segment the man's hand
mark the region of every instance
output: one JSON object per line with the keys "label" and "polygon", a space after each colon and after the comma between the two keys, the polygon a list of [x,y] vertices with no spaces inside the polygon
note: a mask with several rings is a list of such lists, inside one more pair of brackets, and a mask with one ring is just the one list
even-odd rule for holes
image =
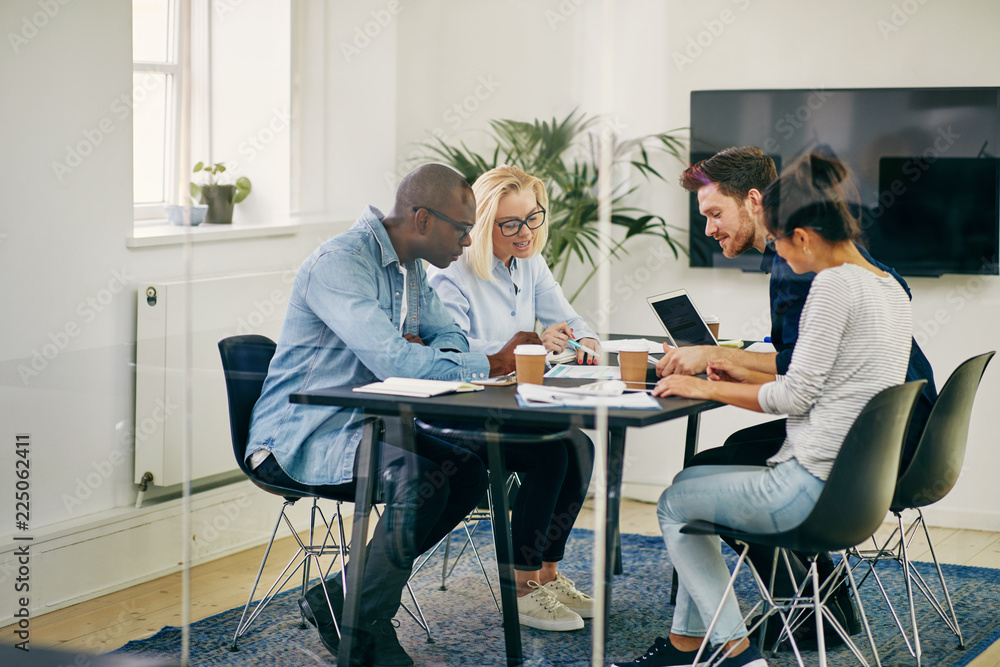
{"label": "man's hand", "polygon": [[572,330],[565,321],[552,325],[544,330],[541,335],[541,342],[549,352],[561,353],[565,349],[572,334]]}
{"label": "man's hand", "polygon": [[664,342],[664,356],[657,362],[656,373],[659,378],[674,374],[685,375],[697,375],[705,372],[708,362],[715,360],[717,348],[713,346],[692,346],[677,348],[671,348]]}
{"label": "man's hand", "polygon": [[684,375],[675,374],[664,377],[658,381],[651,395],[659,397],[676,396],[688,398],[711,400],[711,385],[709,381]]}
{"label": "man's hand", "polygon": [[403,334],[403,338],[409,342],[425,346],[425,344],[419,336],[412,334]]}
{"label": "man's hand", "polygon": [[533,332],[517,332],[496,354],[486,356],[490,365],[489,376],[493,377],[508,374],[515,370],[515,361],[513,351],[516,346],[524,344],[533,344],[540,345],[542,343],[538,335]]}
{"label": "man's hand", "polygon": [[706,372],[709,380],[716,381],[736,382],[740,383],[747,382],[751,377],[751,371],[729,360],[722,359],[708,362]]}

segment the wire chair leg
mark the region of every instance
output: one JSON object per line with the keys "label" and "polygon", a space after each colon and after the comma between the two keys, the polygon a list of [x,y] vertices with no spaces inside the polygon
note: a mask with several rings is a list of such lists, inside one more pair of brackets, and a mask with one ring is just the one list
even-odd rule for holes
{"label": "wire chair leg", "polygon": [[[958,638],[960,649],[966,649],[965,644],[961,632],[959,624],[940,565],[933,548],[933,544],[925,520],[924,522],[922,512],[918,507],[919,520],[922,525],[930,552],[945,596],[954,626],[951,628]],[[947,620],[942,612],[942,617],[947,624]]]}
{"label": "wire chair leg", "polygon": [[749,549],[749,544],[745,544],[731,575],[719,604],[707,629],[703,640],[696,654],[692,664],[697,665],[706,648],[709,646],[709,638],[717,623],[721,615],[726,601],[726,597],[734,588],[734,583],[736,578],[743,563],[746,559]]}
{"label": "wire chair leg", "polygon": [[451,531],[445,537],[445,550],[444,548],[441,576],[441,582],[439,590],[443,591],[447,590],[446,580],[448,571],[447,567],[450,555],[451,537]]}
{"label": "wire chair leg", "polygon": [[[900,543],[901,553],[901,563],[910,616],[910,621],[913,639],[912,653],[916,660],[917,667],[921,667],[921,654],[922,654],[916,617],[916,613],[913,595],[913,582],[910,570],[911,567],[907,552],[907,540],[903,539]],[[897,514],[900,530],[903,528],[903,522],[901,514]]]}
{"label": "wire chair leg", "polygon": [[253,596],[257,588],[273,544],[276,534],[281,522],[285,509],[290,503],[286,502],[283,506],[276,521],[270,538],[266,548],[253,585],[251,588],[248,599],[240,619],[229,650],[234,651],[238,650],[237,642],[238,638],[242,633],[241,630],[248,611],[253,600]]}
{"label": "wire chair leg", "polygon": [[[840,553],[855,601],[858,607],[858,611],[862,621],[877,667],[882,667],[880,659],[871,630],[857,586],[847,555],[846,551],[841,551]],[[848,643],[853,645],[853,641]]]}

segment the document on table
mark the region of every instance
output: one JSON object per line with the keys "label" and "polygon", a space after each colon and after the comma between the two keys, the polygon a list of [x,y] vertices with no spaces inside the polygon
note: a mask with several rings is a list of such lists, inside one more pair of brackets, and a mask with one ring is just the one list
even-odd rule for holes
{"label": "document on table", "polygon": [[627,392],[615,395],[598,395],[583,388],[550,387],[541,385],[518,385],[517,398],[519,406],[527,408],[536,407],[554,407],[595,408],[599,406],[610,408],[635,409],[658,409],[661,405],[651,396],[643,391]]}
{"label": "document on table", "polygon": [[768,353],[772,353],[776,352],[775,346],[769,342],[756,342],[745,348],[748,352]]}
{"label": "document on table", "polygon": [[577,365],[568,364],[554,366],[544,374],[544,377],[549,378],[592,379],[592,380],[605,379],[620,379],[620,368],[617,366],[599,366]]}
{"label": "document on table", "polygon": [[460,393],[474,391],[481,391],[484,387],[461,381],[448,381],[395,377],[390,377],[381,382],[372,383],[354,388],[354,392],[387,394],[414,397],[428,397],[452,393]]}
{"label": "document on table", "polygon": [[617,353],[622,345],[626,343],[632,344],[637,343],[644,344],[647,348],[647,352],[652,353],[659,354],[664,352],[663,344],[642,338],[640,339],[604,340],[600,340],[601,347],[610,352]]}

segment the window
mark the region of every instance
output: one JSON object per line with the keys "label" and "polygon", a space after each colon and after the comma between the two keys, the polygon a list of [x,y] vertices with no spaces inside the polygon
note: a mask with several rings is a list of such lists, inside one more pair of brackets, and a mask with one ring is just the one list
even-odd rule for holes
{"label": "window", "polygon": [[134,89],[128,102],[134,126],[133,148],[135,224],[127,242],[133,247],[174,243],[178,236],[166,223],[164,205],[189,202],[189,182],[202,180],[191,173],[192,164],[223,162],[227,168],[224,184],[245,176],[253,182],[253,195],[237,205],[232,226],[211,232],[238,231],[237,236],[246,236],[251,227],[288,227],[290,206],[290,144],[291,0],[270,0],[252,3],[241,0],[133,0],[133,63]]}
{"label": "window", "polygon": [[[133,86],[130,103],[133,116],[133,188],[136,220],[162,220],[165,216],[164,205],[177,199],[179,191],[179,164],[182,72],[181,67],[184,31],[191,34],[192,128],[202,128],[207,115],[203,102],[207,97],[196,84],[207,80],[207,50],[197,38],[207,33],[207,14],[207,1],[193,0],[191,4],[191,25],[180,25],[179,0],[133,0]],[[193,135],[192,148],[193,153],[206,143]]]}

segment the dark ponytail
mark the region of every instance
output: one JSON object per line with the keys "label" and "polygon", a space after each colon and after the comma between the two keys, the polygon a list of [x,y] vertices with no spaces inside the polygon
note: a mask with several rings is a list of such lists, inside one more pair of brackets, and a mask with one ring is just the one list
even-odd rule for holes
{"label": "dark ponytail", "polygon": [[765,191],[763,197],[765,224],[770,234],[776,237],[787,234],[797,228],[812,228],[828,241],[859,240],[861,227],[851,209],[852,202],[859,201],[849,171],[845,165],[835,158],[812,152],[792,163]]}

